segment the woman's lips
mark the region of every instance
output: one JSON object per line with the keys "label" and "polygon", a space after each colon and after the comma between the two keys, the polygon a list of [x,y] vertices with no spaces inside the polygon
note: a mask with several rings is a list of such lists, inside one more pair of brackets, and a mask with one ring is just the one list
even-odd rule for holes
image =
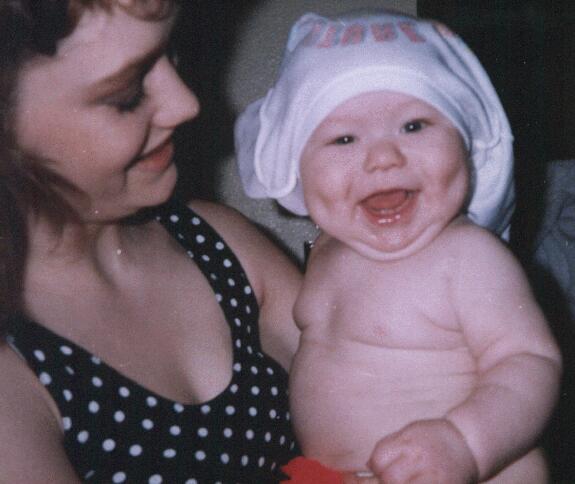
{"label": "woman's lips", "polygon": [[362,208],[369,220],[380,225],[398,223],[405,220],[412,211],[415,206],[416,191],[404,189],[393,189],[390,190],[378,192],[367,197],[360,202]]}
{"label": "woman's lips", "polygon": [[168,138],[168,140],[143,157],[137,158],[134,167],[148,171],[160,172],[163,171],[171,164],[174,151],[174,146],[172,140]]}

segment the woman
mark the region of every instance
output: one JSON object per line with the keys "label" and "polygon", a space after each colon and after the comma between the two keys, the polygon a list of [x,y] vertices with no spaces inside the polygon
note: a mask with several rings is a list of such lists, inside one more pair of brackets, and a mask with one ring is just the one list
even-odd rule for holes
{"label": "woman", "polygon": [[[275,482],[281,475],[279,467],[298,452],[290,427],[286,393],[286,372],[299,336],[291,318],[291,308],[300,276],[287,259],[235,211],[205,202],[193,202],[189,208],[170,199],[177,176],[171,138],[176,127],[198,115],[199,103],[179,78],[166,53],[176,9],[171,0],[0,0],[0,83],[1,127],[0,152],[2,322],[6,343],[0,344],[0,482],[135,482],[139,483],[218,482]],[[132,217],[151,207],[152,218]]]}

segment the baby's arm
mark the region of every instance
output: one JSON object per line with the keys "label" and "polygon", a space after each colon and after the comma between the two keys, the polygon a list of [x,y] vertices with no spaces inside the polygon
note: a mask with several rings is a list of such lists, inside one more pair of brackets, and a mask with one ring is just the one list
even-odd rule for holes
{"label": "baby's arm", "polygon": [[472,227],[464,231],[470,240],[464,244],[460,266],[453,283],[454,300],[464,334],[477,360],[480,378],[478,388],[465,402],[448,413],[447,417],[463,434],[477,462],[480,478],[486,478],[532,447],[546,424],[558,396],[561,367],[560,353],[520,266],[508,250],[489,234]]}
{"label": "baby's arm", "polygon": [[[422,482],[428,482],[432,475],[438,476],[432,482],[469,482],[478,479],[482,481],[494,475],[534,446],[552,410],[558,394],[561,365],[559,352],[540,310],[532,297],[531,290],[519,265],[507,249],[491,235],[475,227],[462,227],[448,238],[449,252],[455,256],[456,266],[452,272],[451,297],[464,335],[477,362],[479,381],[475,391],[460,405],[450,410],[443,419],[416,422],[379,442],[372,455],[370,466],[384,482],[402,482],[419,475]],[[457,246],[452,242],[456,236]]]}

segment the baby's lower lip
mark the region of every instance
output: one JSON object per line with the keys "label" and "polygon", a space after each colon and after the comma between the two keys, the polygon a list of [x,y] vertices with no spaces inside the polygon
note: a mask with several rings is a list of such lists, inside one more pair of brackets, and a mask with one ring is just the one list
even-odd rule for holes
{"label": "baby's lower lip", "polygon": [[361,201],[360,205],[364,213],[371,222],[380,225],[387,225],[405,222],[415,206],[416,191],[401,189],[393,189],[372,194]]}
{"label": "baby's lower lip", "polygon": [[173,142],[169,140],[164,143],[145,156],[136,160],[135,166],[141,169],[152,171],[162,171],[171,164],[174,150]]}

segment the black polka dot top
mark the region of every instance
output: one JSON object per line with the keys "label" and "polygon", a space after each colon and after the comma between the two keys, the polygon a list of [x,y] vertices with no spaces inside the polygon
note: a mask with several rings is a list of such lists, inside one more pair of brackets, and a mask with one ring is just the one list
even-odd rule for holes
{"label": "black polka dot top", "polygon": [[232,380],[222,394],[203,404],[185,405],[166,399],[143,388],[82,348],[33,322],[22,318],[14,322],[9,333],[9,342],[25,359],[55,400],[62,417],[66,451],[79,476],[88,482],[153,484],[238,483],[277,483],[283,476],[279,467],[299,453],[290,425],[287,392],[287,373],[261,350],[258,331],[258,306],[247,278],[237,259],[218,234],[187,206],[171,201],[159,210],[157,218],[185,249],[209,281],[230,326],[234,358]]}

